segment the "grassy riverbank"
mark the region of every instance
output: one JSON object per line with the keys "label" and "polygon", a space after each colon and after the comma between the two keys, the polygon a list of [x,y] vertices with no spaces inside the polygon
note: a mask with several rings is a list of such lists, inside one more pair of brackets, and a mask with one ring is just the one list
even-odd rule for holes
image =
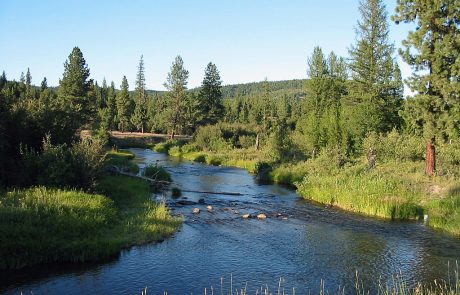
{"label": "grassy riverbank", "polygon": [[307,199],[317,202],[338,207],[348,211],[381,218],[406,220],[423,218],[427,214],[429,219],[428,224],[435,228],[441,229],[456,235],[460,235],[460,181],[450,173],[432,177],[424,175],[424,161],[386,161],[377,165],[373,169],[369,169],[365,158],[358,158],[339,167],[334,159],[334,155],[322,154],[314,159],[281,164],[270,162],[265,151],[257,151],[253,148],[239,148],[229,149],[218,152],[200,149],[195,146],[168,142],[154,147],[155,150],[167,153],[172,156],[179,157],[189,160],[214,165],[234,166],[245,169],[252,173],[259,173],[259,177],[265,181],[274,182],[295,187],[300,195]]}
{"label": "grassy riverbank", "polygon": [[161,240],[175,232],[180,226],[181,222],[170,215],[166,207],[151,200],[148,184],[140,180],[119,176],[105,176],[98,184],[98,191],[104,194],[90,194],[74,190],[64,190],[39,187],[2,193],[0,197],[0,236],[5,237],[0,244],[0,269],[16,269],[36,264],[56,262],[84,262],[104,259],[118,254],[121,249],[132,245]]}

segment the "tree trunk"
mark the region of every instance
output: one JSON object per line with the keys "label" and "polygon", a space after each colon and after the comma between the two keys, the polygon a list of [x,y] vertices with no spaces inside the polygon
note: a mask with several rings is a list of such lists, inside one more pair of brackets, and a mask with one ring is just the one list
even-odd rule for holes
{"label": "tree trunk", "polygon": [[257,134],[256,139],[255,149],[258,150],[259,150],[259,134]]}
{"label": "tree trunk", "polygon": [[435,147],[432,140],[431,140],[427,143],[426,150],[426,174],[430,176],[432,176],[434,173],[436,169],[436,160]]}

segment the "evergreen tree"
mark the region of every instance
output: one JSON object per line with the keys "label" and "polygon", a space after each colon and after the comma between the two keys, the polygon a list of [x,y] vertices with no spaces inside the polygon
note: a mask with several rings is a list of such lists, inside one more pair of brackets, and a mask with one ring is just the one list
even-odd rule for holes
{"label": "evergreen tree", "polygon": [[117,110],[117,114],[118,126],[119,130],[123,132],[128,130],[129,126],[130,111],[129,106],[130,108],[129,86],[125,75],[123,78],[120,91],[117,95],[116,100]]}
{"label": "evergreen tree", "polygon": [[31,99],[32,97],[32,78],[29,67],[28,69],[27,67],[26,80],[25,79],[26,87],[26,98]]}
{"label": "evergreen tree", "polygon": [[173,140],[177,130],[178,126],[183,118],[183,111],[185,99],[186,99],[187,81],[189,73],[184,67],[182,58],[179,56],[177,56],[171,67],[171,69],[167,76],[167,80],[164,85],[167,90],[169,91],[169,95],[172,101],[170,102],[172,103],[169,115],[169,121],[171,133],[171,137]]}
{"label": "evergreen tree", "polygon": [[45,76],[41,83],[40,90],[42,92],[47,89],[48,89],[47,80],[47,79]]}
{"label": "evergreen tree", "polygon": [[311,57],[308,60],[308,66],[307,73],[310,79],[307,84],[307,98],[306,102],[308,111],[304,128],[304,131],[308,141],[310,142],[312,150],[312,155],[314,156],[318,153],[320,148],[324,145],[322,142],[323,138],[322,137],[323,132],[321,124],[322,116],[323,116],[327,101],[326,102],[329,89],[329,74],[325,57],[320,47],[315,47]]}
{"label": "evergreen tree", "polygon": [[393,17],[394,22],[416,23],[417,27],[414,31],[409,32],[407,39],[403,42],[405,49],[399,51],[403,58],[415,70],[408,82],[409,87],[418,94],[407,101],[404,113],[406,124],[411,126],[413,130],[422,132],[427,141],[427,162],[426,173],[430,175],[435,172],[435,158],[434,143],[439,143],[459,136],[460,122],[458,118],[460,101],[460,20],[458,15],[460,6],[458,0],[437,0],[433,1],[411,0],[398,0],[396,13]]}
{"label": "evergreen tree", "polygon": [[222,101],[222,97],[221,86],[222,82],[216,65],[210,62],[207,66],[205,70],[205,74],[198,97],[199,117],[200,115],[199,124],[201,125],[214,124],[223,118],[224,112],[224,107]]}
{"label": "evergreen tree", "polygon": [[382,0],[362,0],[359,9],[361,16],[356,29],[357,41],[356,45],[352,46],[350,50],[350,67],[352,75],[352,81],[347,105],[348,109],[347,115],[351,128],[358,140],[362,140],[368,132],[372,131],[381,132],[385,132],[397,127],[397,123],[391,120],[397,116],[399,109],[394,106],[399,105],[394,100],[401,100],[403,97],[395,97],[389,94],[392,84],[394,69],[394,61],[393,59],[394,49],[393,45],[389,42],[389,33],[386,8]]}
{"label": "evergreen tree", "polygon": [[88,119],[92,111],[92,107],[88,93],[91,89],[92,81],[88,80],[90,72],[82,53],[78,47],[74,47],[68,58],[64,64],[64,70],[63,77],[60,81],[59,94],[60,100],[72,110],[68,110],[74,114],[79,114],[74,118],[79,122],[75,122],[81,125]]}
{"label": "evergreen tree", "polygon": [[106,124],[107,126],[107,130],[110,130],[115,128],[115,118],[117,115],[117,107],[116,102],[115,85],[113,81],[112,81],[110,86],[107,91],[107,102],[106,107],[108,111],[107,112],[107,120]]}
{"label": "evergreen tree", "polygon": [[144,65],[143,56],[142,54],[139,63],[137,76],[136,83],[135,96],[136,94],[135,102],[135,106],[133,115],[131,118],[131,122],[136,129],[144,134],[144,128],[147,122],[147,100],[145,90],[145,82]]}
{"label": "evergreen tree", "polygon": [[108,93],[108,88],[107,83],[105,77],[103,79],[101,90],[101,106],[99,107],[103,108],[107,107]]}
{"label": "evergreen tree", "polygon": [[3,71],[1,76],[0,77],[0,90],[2,90],[7,81],[7,79],[5,71]]}

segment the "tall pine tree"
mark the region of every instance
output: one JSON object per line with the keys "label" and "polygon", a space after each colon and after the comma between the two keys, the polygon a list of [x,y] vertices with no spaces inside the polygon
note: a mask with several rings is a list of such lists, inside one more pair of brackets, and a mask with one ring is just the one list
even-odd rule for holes
{"label": "tall pine tree", "polygon": [[199,120],[200,125],[214,124],[223,118],[224,112],[224,107],[222,101],[222,96],[221,87],[222,82],[216,65],[211,62],[209,62],[205,70],[205,75],[202,83],[200,92],[198,96]]}
{"label": "tall pine tree", "polygon": [[435,153],[434,144],[443,142],[460,136],[460,106],[460,21],[459,14],[460,4],[458,0],[435,0],[431,1],[419,0],[398,0],[396,13],[393,17],[394,22],[416,23],[416,30],[409,32],[407,39],[403,41],[405,49],[399,51],[403,58],[414,70],[412,77],[408,80],[408,85],[417,94],[407,101],[404,115],[406,123],[415,131],[421,131],[427,140],[426,173],[431,176],[435,171]]}
{"label": "tall pine tree", "polygon": [[68,107],[69,112],[73,113],[77,124],[81,125],[88,119],[92,111],[92,105],[89,97],[89,93],[93,82],[89,79],[90,71],[81,51],[78,47],[74,47],[68,58],[64,64],[64,70],[63,77],[60,81],[59,93],[59,97],[62,103]]}
{"label": "tall pine tree", "polygon": [[116,98],[117,114],[118,127],[120,131],[124,132],[129,129],[130,107],[129,87],[128,82],[125,75],[123,78],[121,86],[121,90],[118,93]]}
{"label": "tall pine tree", "polygon": [[359,9],[361,16],[356,29],[357,43],[350,48],[350,68],[352,76],[352,80],[347,103],[347,117],[351,132],[355,133],[356,140],[361,141],[369,131],[386,132],[398,126],[398,122],[393,121],[399,112],[398,103],[393,100],[401,101],[402,97],[395,97],[390,94],[394,78],[394,47],[390,42],[386,8],[382,0],[362,0]]}
{"label": "tall pine tree", "polygon": [[131,118],[131,122],[135,128],[143,133],[147,122],[147,96],[145,90],[145,80],[144,65],[143,56],[142,54],[139,63],[137,76],[136,80],[135,97],[135,105],[134,112]]}
{"label": "tall pine tree", "polygon": [[174,61],[168,74],[167,79],[164,85],[169,92],[168,96],[169,94],[171,101],[171,106],[169,114],[169,122],[171,133],[170,138],[174,139],[176,133],[178,128],[182,122],[183,118],[185,101],[186,99],[187,81],[189,73],[184,67],[183,61],[181,57],[177,56]]}

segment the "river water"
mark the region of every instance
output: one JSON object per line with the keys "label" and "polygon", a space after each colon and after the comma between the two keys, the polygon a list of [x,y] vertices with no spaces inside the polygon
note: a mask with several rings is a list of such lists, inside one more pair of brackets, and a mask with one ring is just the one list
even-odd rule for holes
{"label": "river water", "polygon": [[[219,195],[189,192],[184,192],[180,199],[173,199],[166,193],[152,196],[165,202],[171,207],[173,214],[184,216],[183,228],[172,237],[161,243],[135,247],[124,251],[115,259],[98,264],[60,265],[39,266],[30,269],[0,274],[0,294],[62,294],[139,294],[147,287],[147,294],[199,294],[224,291],[247,288],[249,294],[254,294],[263,287],[276,294],[279,286],[291,295],[294,287],[296,294],[318,293],[323,278],[325,289],[331,292],[344,289],[346,294],[355,293],[356,274],[364,288],[374,294],[379,283],[393,285],[396,277],[402,275],[406,284],[411,285],[414,281],[428,283],[436,279],[452,280],[458,267],[455,262],[460,260],[460,239],[432,230],[421,223],[411,222],[392,222],[364,217],[304,201],[293,190],[277,185],[260,185],[247,171],[235,168],[209,166],[175,159],[149,150],[131,149],[137,155],[135,160],[142,167],[149,163],[161,164],[171,173],[175,186],[184,190],[213,192],[235,192],[243,195]],[[243,219],[242,214],[267,214],[267,220]],[[201,209],[201,214],[193,214],[192,210],[197,207]],[[207,205],[213,206],[212,213],[206,210]],[[183,201],[194,203],[182,205]]]}

